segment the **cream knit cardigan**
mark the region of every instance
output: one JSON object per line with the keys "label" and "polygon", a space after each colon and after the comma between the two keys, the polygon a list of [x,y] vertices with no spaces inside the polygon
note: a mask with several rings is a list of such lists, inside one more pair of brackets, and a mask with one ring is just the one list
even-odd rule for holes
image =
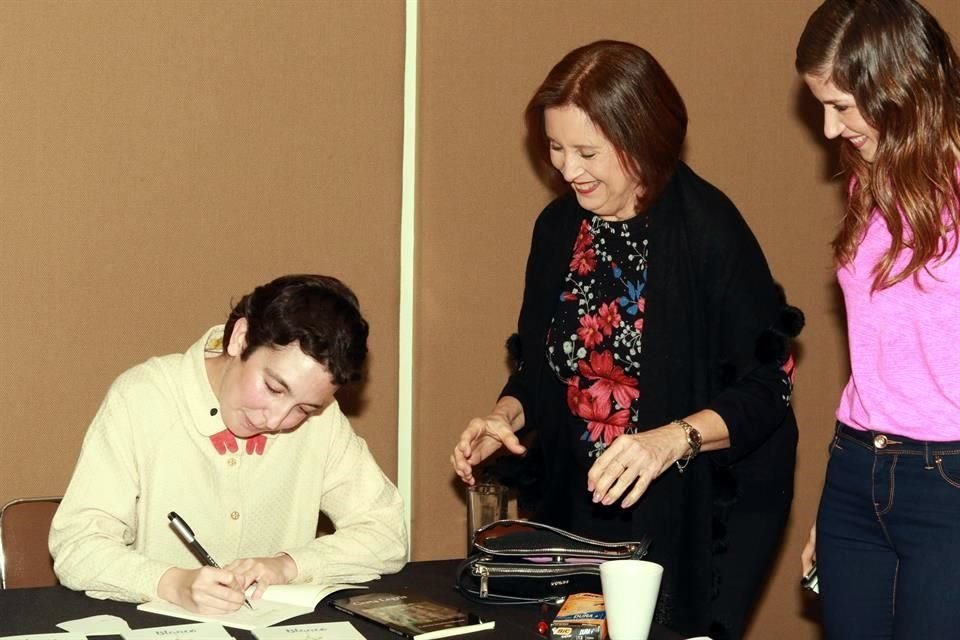
{"label": "cream knit cardigan", "polygon": [[[336,402],[292,432],[269,436],[263,454],[248,454],[241,439],[237,453],[218,454],[209,437],[225,429],[219,415],[210,415],[219,406],[205,374],[204,358],[215,354],[222,327],[214,327],[185,353],[154,358],[125,372],[114,382],[86,434],[74,474],[52,525],[49,542],[59,580],[66,586],[99,598],[133,601],[156,599],[158,579],[172,566],[191,568],[201,566],[168,525],[167,512],[176,511],[189,523],[210,554],[223,566],[237,558],[271,556],[283,551],[294,559],[299,572],[296,583],[362,582],[401,569],[407,557],[407,541],[400,494],[379,468],[362,438],[356,435]],[[316,537],[319,513],[323,511],[337,529],[333,534]]]}

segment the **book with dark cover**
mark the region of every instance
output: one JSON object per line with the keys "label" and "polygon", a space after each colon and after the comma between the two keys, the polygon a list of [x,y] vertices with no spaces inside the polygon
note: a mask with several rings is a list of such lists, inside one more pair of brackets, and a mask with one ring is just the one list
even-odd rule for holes
{"label": "book with dark cover", "polygon": [[411,595],[379,592],[338,599],[331,604],[336,608],[351,615],[363,618],[386,628],[403,637],[420,640],[430,640],[475,632],[494,628],[494,621],[484,622],[475,614],[416,595]]}

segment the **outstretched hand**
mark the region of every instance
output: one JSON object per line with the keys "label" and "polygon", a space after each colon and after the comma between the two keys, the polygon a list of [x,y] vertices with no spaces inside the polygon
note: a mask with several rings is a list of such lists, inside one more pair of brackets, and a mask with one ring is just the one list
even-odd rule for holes
{"label": "outstretched hand", "polygon": [[469,486],[477,483],[473,473],[474,467],[482,462],[502,447],[516,455],[526,454],[526,449],[520,442],[508,421],[502,415],[494,413],[485,417],[472,419],[461,435],[453,451],[450,460],[457,475]]}

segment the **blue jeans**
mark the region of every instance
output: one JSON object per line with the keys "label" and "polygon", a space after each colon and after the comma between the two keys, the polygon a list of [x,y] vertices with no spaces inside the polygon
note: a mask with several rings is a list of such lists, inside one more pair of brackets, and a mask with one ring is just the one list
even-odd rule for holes
{"label": "blue jeans", "polygon": [[877,432],[861,432],[839,424],[832,445],[817,521],[817,562],[826,640],[892,639],[903,640],[940,640],[960,637],[960,442],[923,442]]}

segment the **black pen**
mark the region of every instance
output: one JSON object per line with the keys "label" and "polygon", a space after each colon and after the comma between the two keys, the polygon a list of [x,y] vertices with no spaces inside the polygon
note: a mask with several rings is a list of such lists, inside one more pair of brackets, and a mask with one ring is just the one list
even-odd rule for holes
{"label": "black pen", "polygon": [[[202,564],[216,568],[221,568],[219,564],[215,561],[203,547],[196,538],[194,533],[187,523],[175,512],[169,512],[168,518],[173,528],[177,534],[187,545],[201,562]],[[252,609],[252,605],[244,594],[244,602],[246,606]]]}

